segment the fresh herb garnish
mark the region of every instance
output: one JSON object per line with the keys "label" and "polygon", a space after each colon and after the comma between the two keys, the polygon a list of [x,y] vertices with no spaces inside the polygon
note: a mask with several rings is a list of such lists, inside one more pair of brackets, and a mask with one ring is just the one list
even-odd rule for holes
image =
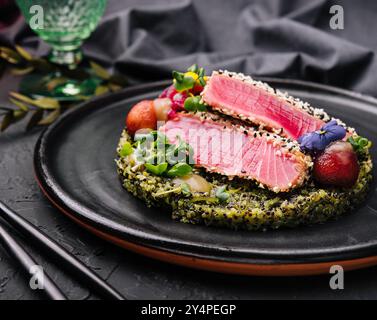
{"label": "fresh herb garnish", "polygon": [[128,156],[133,153],[133,149],[131,143],[127,141],[123,144],[123,145],[120,151],[120,155],[123,157],[124,157]]}
{"label": "fresh herb garnish", "polygon": [[224,202],[228,200],[230,196],[229,192],[226,191],[226,186],[222,186],[217,189],[215,195],[217,199],[219,199],[220,202]]}
{"label": "fresh herb garnish", "polygon": [[197,64],[195,64],[190,67],[189,67],[187,71],[190,72],[195,73],[197,76],[197,83],[198,81],[200,85],[205,86],[206,83],[205,78],[205,72],[204,68],[199,68]]}
{"label": "fresh herb garnish", "polygon": [[172,168],[167,171],[167,175],[170,177],[181,177],[191,173],[192,169],[192,167],[186,163],[176,163]]}
{"label": "fresh herb garnish", "polygon": [[151,173],[157,175],[165,175],[169,177],[181,177],[191,173],[193,163],[194,165],[193,157],[194,151],[190,145],[177,136],[177,142],[174,144],[169,143],[168,138],[162,132],[156,131],[150,131],[152,132],[135,135],[134,149],[131,147],[134,153],[134,157],[139,164],[144,164],[146,169]]}
{"label": "fresh herb garnish", "polygon": [[205,70],[194,64],[184,72],[172,71],[173,80],[173,84],[167,88],[161,93],[160,98],[168,98],[172,101],[171,109],[168,115],[168,119],[171,119],[175,117],[177,112],[185,110],[191,112],[195,112],[199,111],[202,112],[206,111],[207,105],[201,102],[200,94],[204,89],[208,78],[205,74]]}
{"label": "fresh herb garnish", "polygon": [[347,140],[353,147],[354,150],[358,153],[362,153],[366,150],[370,148],[372,146],[372,142],[370,141],[366,138],[360,136],[352,137],[352,136],[347,139]]}
{"label": "fresh herb garnish", "polygon": [[174,85],[177,91],[181,92],[183,91],[192,89],[194,87],[196,80],[193,76],[192,74],[186,74],[175,71],[173,71],[172,76],[173,74],[174,84]]}
{"label": "fresh herb garnish", "polygon": [[166,171],[168,167],[168,163],[165,162],[160,164],[154,165],[149,163],[145,163],[145,166],[147,170],[153,174],[157,175],[161,175]]}
{"label": "fresh herb garnish", "polygon": [[201,97],[199,96],[192,96],[194,97],[189,97],[185,100],[184,107],[186,111],[192,112],[196,112],[198,111],[203,112],[207,110],[207,106],[203,103],[201,101]]}
{"label": "fresh herb garnish", "polygon": [[183,183],[179,186],[181,187],[181,191],[184,195],[189,196],[191,195],[191,191],[190,187],[187,183]]}
{"label": "fresh herb garnish", "polygon": [[195,64],[188,68],[187,73],[183,73],[175,71],[172,72],[174,86],[176,90],[180,92],[193,90],[196,85],[205,86],[206,82],[205,78],[205,70],[202,68],[200,68]]}

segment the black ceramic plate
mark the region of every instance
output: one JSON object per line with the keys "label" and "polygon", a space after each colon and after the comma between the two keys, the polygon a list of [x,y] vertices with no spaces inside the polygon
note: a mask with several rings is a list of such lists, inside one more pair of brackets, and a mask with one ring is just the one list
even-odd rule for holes
{"label": "black ceramic plate", "polygon": [[[154,208],[150,208],[123,189],[117,175],[114,161],[116,148],[127,112],[133,104],[141,100],[155,98],[168,83],[163,82],[127,89],[121,92],[95,99],[68,113],[43,133],[36,147],[35,156],[35,168],[38,181],[42,189],[52,202],[77,222],[99,235],[124,247],[155,258],[188,266],[212,270],[237,273],[270,275],[307,274],[326,272],[332,263],[342,263],[349,269],[377,264],[377,198],[376,185],[372,185],[369,198],[358,210],[348,213],[338,220],[319,225],[265,232],[234,231],[226,229],[184,224],[172,220],[169,212]],[[377,100],[331,87],[297,81],[266,79],[272,86],[287,91],[291,94],[324,109],[332,115],[340,118],[357,129],[360,134],[377,143]],[[376,148],[372,148],[373,158],[377,159]]]}

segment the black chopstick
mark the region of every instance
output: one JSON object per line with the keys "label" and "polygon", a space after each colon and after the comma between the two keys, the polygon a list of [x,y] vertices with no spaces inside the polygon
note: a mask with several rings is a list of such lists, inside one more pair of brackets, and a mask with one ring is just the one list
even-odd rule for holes
{"label": "black chopstick", "polygon": [[[7,251],[11,255],[22,265],[28,275],[30,272],[34,266],[39,265],[25,250],[4,227],[0,223],[0,238],[2,243]],[[51,279],[44,270],[43,277],[43,284],[40,290],[43,290],[46,295],[51,299],[56,300],[68,300],[65,296]]]}
{"label": "black chopstick", "polygon": [[127,300],[121,294],[103,280],[73,255],[25,219],[0,201],[0,208],[1,216],[10,224],[22,235],[38,244],[39,248],[44,249],[46,253],[57,260],[70,271],[77,276],[91,288],[100,296],[108,299],[123,300]]}

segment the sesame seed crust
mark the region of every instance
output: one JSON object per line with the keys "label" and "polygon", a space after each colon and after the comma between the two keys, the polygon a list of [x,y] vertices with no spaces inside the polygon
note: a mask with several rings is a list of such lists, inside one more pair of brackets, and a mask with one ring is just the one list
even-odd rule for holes
{"label": "sesame seed crust", "polygon": [[[245,75],[242,73],[231,72],[226,70],[221,70],[217,71],[213,71],[212,75],[224,75],[252,85],[270,94],[275,96],[275,97],[288,103],[294,107],[303,111],[327,123],[332,120],[338,121],[336,122],[345,128],[350,135],[356,133],[355,129],[346,125],[346,124],[339,119],[330,116],[321,108],[315,108],[308,103],[301,100],[290,95],[286,92],[273,88],[264,82],[255,80],[251,76]],[[255,119],[254,117],[246,117],[245,115],[236,113],[231,110],[223,108],[216,108],[217,111],[232,117],[254,124],[259,124],[259,128],[262,129],[268,128],[268,124]],[[270,131],[283,136],[287,136],[287,135],[282,128],[271,128]],[[206,91],[211,80],[211,76],[207,79],[207,84],[201,94],[203,103],[206,102],[204,98]]]}

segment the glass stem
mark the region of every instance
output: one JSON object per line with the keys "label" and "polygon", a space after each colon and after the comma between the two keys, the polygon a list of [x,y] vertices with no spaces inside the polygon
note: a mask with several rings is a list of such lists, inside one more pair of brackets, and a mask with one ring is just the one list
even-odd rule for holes
{"label": "glass stem", "polygon": [[75,69],[81,61],[82,59],[82,52],[80,48],[75,49],[70,51],[66,51],[55,49],[53,48],[49,56],[49,60],[54,63],[57,64],[64,65],[70,69]]}

